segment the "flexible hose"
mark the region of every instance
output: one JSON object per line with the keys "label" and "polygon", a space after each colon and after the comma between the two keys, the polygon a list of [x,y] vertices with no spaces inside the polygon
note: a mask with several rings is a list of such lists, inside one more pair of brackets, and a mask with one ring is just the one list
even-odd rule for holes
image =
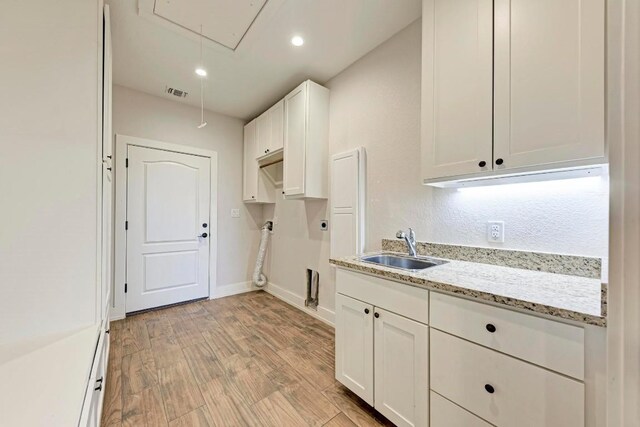
{"label": "flexible hose", "polygon": [[267,221],[263,226],[261,230],[261,239],[259,247],[258,255],[256,261],[253,277],[253,283],[258,287],[264,287],[267,283],[267,279],[266,275],[262,273],[263,264],[266,253],[270,232],[272,229],[272,221]]}

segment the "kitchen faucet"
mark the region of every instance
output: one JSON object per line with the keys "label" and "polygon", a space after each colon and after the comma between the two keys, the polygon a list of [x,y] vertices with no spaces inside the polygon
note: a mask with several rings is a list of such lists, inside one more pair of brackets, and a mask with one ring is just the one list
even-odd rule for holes
{"label": "kitchen faucet", "polygon": [[414,257],[418,256],[417,255],[416,246],[416,239],[414,230],[409,227],[408,234],[401,230],[396,233],[396,237],[399,239],[404,239],[405,242],[408,248],[409,254]]}

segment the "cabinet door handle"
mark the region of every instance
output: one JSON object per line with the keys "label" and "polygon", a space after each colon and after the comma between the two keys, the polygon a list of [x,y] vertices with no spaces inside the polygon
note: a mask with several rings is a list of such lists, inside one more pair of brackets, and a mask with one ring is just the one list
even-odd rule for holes
{"label": "cabinet door handle", "polygon": [[365,314],[369,314],[370,310],[367,308],[365,308],[364,311]]}
{"label": "cabinet door handle", "polygon": [[375,312],[374,315],[375,318],[379,318],[380,316],[381,315],[377,312]]}
{"label": "cabinet door handle", "polygon": [[481,168],[486,166],[486,161],[480,161],[478,165],[480,166],[478,167],[482,167]]}
{"label": "cabinet door handle", "polygon": [[499,159],[496,159],[495,163],[498,165],[502,165],[504,161],[502,158],[497,158]]}
{"label": "cabinet door handle", "polygon": [[484,388],[488,393],[492,394],[496,391],[495,390],[493,386],[489,384],[485,384]]}
{"label": "cabinet door handle", "polygon": [[493,324],[489,323],[487,324],[486,325],[486,330],[491,333],[492,333],[496,332],[496,328]]}
{"label": "cabinet door handle", "polygon": [[95,381],[97,382],[95,383],[102,383],[103,381],[103,377],[101,377]]}
{"label": "cabinet door handle", "polygon": [[98,387],[94,388],[94,391],[101,391],[102,389],[102,385],[101,383]]}

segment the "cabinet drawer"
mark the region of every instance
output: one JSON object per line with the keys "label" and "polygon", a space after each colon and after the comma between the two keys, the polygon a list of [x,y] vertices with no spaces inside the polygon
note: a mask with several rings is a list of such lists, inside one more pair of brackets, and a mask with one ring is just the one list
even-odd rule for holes
{"label": "cabinet drawer", "polygon": [[466,410],[437,394],[432,391],[430,395],[431,414],[430,421],[430,427],[491,427],[491,425]]}
{"label": "cabinet drawer", "polygon": [[431,389],[448,399],[493,424],[500,426],[534,426],[559,427],[584,426],[584,385],[577,381],[536,366],[461,339],[432,328],[430,345],[431,355]]}
{"label": "cabinet drawer", "polygon": [[430,325],[435,328],[547,368],[581,380],[584,380],[584,329],[578,327],[459,298],[432,292],[430,298]]}
{"label": "cabinet drawer", "polygon": [[426,324],[429,318],[429,291],[427,290],[359,273],[341,269],[336,270],[336,292],[343,294],[370,304]]}

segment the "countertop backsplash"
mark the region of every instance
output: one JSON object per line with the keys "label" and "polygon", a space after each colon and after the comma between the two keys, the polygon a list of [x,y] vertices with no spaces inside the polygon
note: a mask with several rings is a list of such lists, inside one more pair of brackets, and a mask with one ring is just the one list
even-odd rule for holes
{"label": "countertop backsplash", "polygon": [[[502,266],[530,270],[598,279],[602,279],[602,262],[601,258],[513,250],[464,246],[424,242],[417,242],[417,251],[419,255]],[[382,239],[382,251],[398,252],[403,253],[408,251],[404,240],[392,239]]]}

